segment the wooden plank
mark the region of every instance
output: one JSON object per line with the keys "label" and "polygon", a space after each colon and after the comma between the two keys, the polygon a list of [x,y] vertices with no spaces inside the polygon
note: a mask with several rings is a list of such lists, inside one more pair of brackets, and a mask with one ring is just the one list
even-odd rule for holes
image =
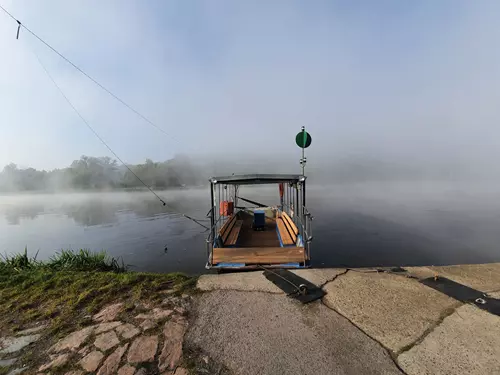
{"label": "wooden plank", "polygon": [[227,221],[221,229],[221,235],[223,242],[224,243],[225,243],[236,221],[236,217],[233,215],[231,219]]}
{"label": "wooden plank", "polygon": [[224,224],[219,230],[219,235],[223,235],[233,219],[235,219],[235,215],[231,215],[230,219],[227,220]]}
{"label": "wooden plank", "polygon": [[288,222],[288,221],[283,218],[281,219],[284,224],[284,226],[286,229],[286,231],[289,235],[293,243],[294,242],[295,244],[296,237],[291,227]]}
{"label": "wooden plank", "polygon": [[280,264],[292,262],[304,262],[305,258],[304,247],[277,247],[273,248],[213,248],[213,263],[234,263],[257,264]]}
{"label": "wooden plank", "polygon": [[296,243],[298,234],[299,233],[298,229],[292,220],[286,212],[285,211],[282,219],[286,222],[285,223],[287,228],[291,236],[294,243]]}
{"label": "wooden plank", "polygon": [[227,231],[231,225],[232,225],[234,220],[236,220],[236,216],[232,215],[229,219],[230,220],[226,220],[226,221],[222,227],[222,228],[219,229],[219,235],[223,236]]}
{"label": "wooden plank", "polygon": [[225,243],[225,245],[235,245],[237,241],[239,234],[243,224],[243,220],[237,220],[230,233]]}
{"label": "wooden plank", "polygon": [[295,243],[291,237],[287,229],[286,229],[284,221],[282,219],[278,219],[276,222],[280,235],[283,245],[294,245]]}
{"label": "wooden plank", "polygon": [[222,237],[223,243],[225,243],[231,232],[236,222],[236,220],[232,220],[232,221],[228,227],[228,229],[227,229]]}
{"label": "wooden plank", "polygon": [[297,236],[299,232],[297,227],[293,221],[290,217],[286,212],[283,212],[283,216],[284,218],[287,222],[291,228],[291,232],[292,232],[292,230],[296,237]]}

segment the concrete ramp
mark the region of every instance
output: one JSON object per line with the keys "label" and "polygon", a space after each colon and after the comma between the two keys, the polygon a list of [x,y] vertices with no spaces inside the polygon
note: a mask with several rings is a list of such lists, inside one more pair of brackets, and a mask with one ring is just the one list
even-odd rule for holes
{"label": "concrete ramp", "polygon": [[[203,275],[198,279],[197,286],[198,289],[204,291],[225,290],[267,292],[281,294],[284,292],[263,276],[263,271],[254,271],[252,272],[239,272],[214,275]],[[290,270],[295,274],[309,281],[318,286],[322,286],[328,282],[334,279],[339,275],[345,273],[346,269],[303,269],[301,270]]]}
{"label": "concrete ramp", "polygon": [[424,374],[448,375],[453,374],[483,375],[488,374],[500,374],[500,318],[479,309],[471,305],[464,305],[457,309],[454,313],[447,317],[417,345],[399,356],[397,361],[408,375]]}
{"label": "concrete ramp", "polygon": [[482,292],[493,298],[500,298],[500,264],[493,264],[434,267],[404,267],[408,271],[395,273],[373,269],[313,269],[293,271],[320,287],[327,293],[322,300],[306,305],[289,298],[259,272],[201,276],[197,287],[204,292],[199,296],[191,328],[188,334],[188,344],[200,349],[223,363],[236,374],[312,374],[396,374],[417,375],[424,374],[463,375],[500,374],[500,317],[479,309],[471,304],[459,301],[423,284],[419,280],[430,277],[444,277]]}
{"label": "concrete ramp", "polygon": [[373,273],[351,271],[325,286],[327,294],[324,298],[325,304],[346,317],[369,335],[396,354],[413,343],[436,324],[445,316],[461,305],[461,303],[419,283],[415,280],[401,276],[383,273]]}
{"label": "concrete ramp", "polygon": [[377,343],[351,324],[344,318],[320,303],[302,304],[281,294],[276,294],[257,292],[242,292],[223,290],[203,294],[198,301],[195,320],[187,334],[187,346],[200,348],[211,357],[230,368],[235,374],[248,375],[275,375],[279,374],[296,375],[330,375],[337,374],[354,375],[401,374],[388,353]]}
{"label": "concrete ramp", "polygon": [[411,274],[421,278],[438,276],[445,277],[452,280],[472,288],[488,293],[494,291],[500,292],[500,263],[495,263],[491,264],[482,264],[460,265],[433,267],[435,266],[425,267],[404,267]]}

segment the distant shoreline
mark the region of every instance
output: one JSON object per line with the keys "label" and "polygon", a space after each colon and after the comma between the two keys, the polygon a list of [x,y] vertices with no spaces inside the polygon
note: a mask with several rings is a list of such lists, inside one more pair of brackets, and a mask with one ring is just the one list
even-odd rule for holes
{"label": "distant shoreline", "polygon": [[[58,194],[79,193],[91,193],[124,192],[148,192],[149,190],[144,187],[138,187],[136,188],[116,188],[94,189],[72,189],[50,190],[30,190],[8,191],[0,191],[0,196],[28,195]],[[197,190],[205,188],[205,185],[196,185],[198,186],[174,187],[160,188],[156,188],[152,187],[153,190],[157,192],[172,191]]]}

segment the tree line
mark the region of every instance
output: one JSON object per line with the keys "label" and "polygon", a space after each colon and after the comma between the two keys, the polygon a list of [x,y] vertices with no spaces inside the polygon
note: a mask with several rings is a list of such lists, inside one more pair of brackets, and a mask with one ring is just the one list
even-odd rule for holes
{"label": "tree line", "polygon": [[199,168],[195,167],[186,156],[178,156],[170,160],[162,162],[154,162],[148,159],[142,164],[124,166],[118,164],[116,160],[109,157],[95,157],[83,155],[80,159],[73,161],[69,167],[47,171],[30,168],[20,168],[15,164],[10,164],[4,167],[0,174],[0,191],[6,192],[17,191],[51,191],[71,189],[94,190],[129,188],[139,188],[144,186],[134,175],[136,175],[149,186],[155,189],[162,189],[202,184],[204,179],[200,175]]}

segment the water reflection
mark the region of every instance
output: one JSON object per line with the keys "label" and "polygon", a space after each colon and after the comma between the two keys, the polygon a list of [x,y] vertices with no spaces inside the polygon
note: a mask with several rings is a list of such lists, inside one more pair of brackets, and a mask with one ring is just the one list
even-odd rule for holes
{"label": "water reflection", "polygon": [[33,204],[31,205],[16,205],[12,206],[10,205],[2,207],[0,205],[0,215],[3,210],[5,219],[9,225],[20,225],[21,219],[30,219],[32,220],[38,217],[39,215],[44,213],[44,206],[40,204]]}
{"label": "water reflection", "polygon": [[27,199],[21,199],[17,197],[6,197],[0,198],[4,203],[0,202],[0,216],[3,216],[9,225],[21,225],[21,219],[36,220],[40,215],[55,214],[63,215],[71,219],[80,226],[114,225],[123,217],[130,213],[139,218],[153,218],[157,216],[168,215],[177,211],[199,209],[199,205],[208,203],[199,201],[194,203],[190,200],[183,206],[182,199],[173,199],[169,200],[168,206],[164,206],[155,198],[141,193],[121,194],[114,196],[108,193],[102,195],[95,193],[86,195],[77,195],[49,196],[32,196]]}
{"label": "water reflection", "polygon": [[71,218],[80,225],[85,226],[89,226],[105,224],[109,224],[117,222],[116,209],[107,205],[103,204],[102,200],[89,200],[84,204],[72,205],[66,204],[61,207],[62,213]]}

